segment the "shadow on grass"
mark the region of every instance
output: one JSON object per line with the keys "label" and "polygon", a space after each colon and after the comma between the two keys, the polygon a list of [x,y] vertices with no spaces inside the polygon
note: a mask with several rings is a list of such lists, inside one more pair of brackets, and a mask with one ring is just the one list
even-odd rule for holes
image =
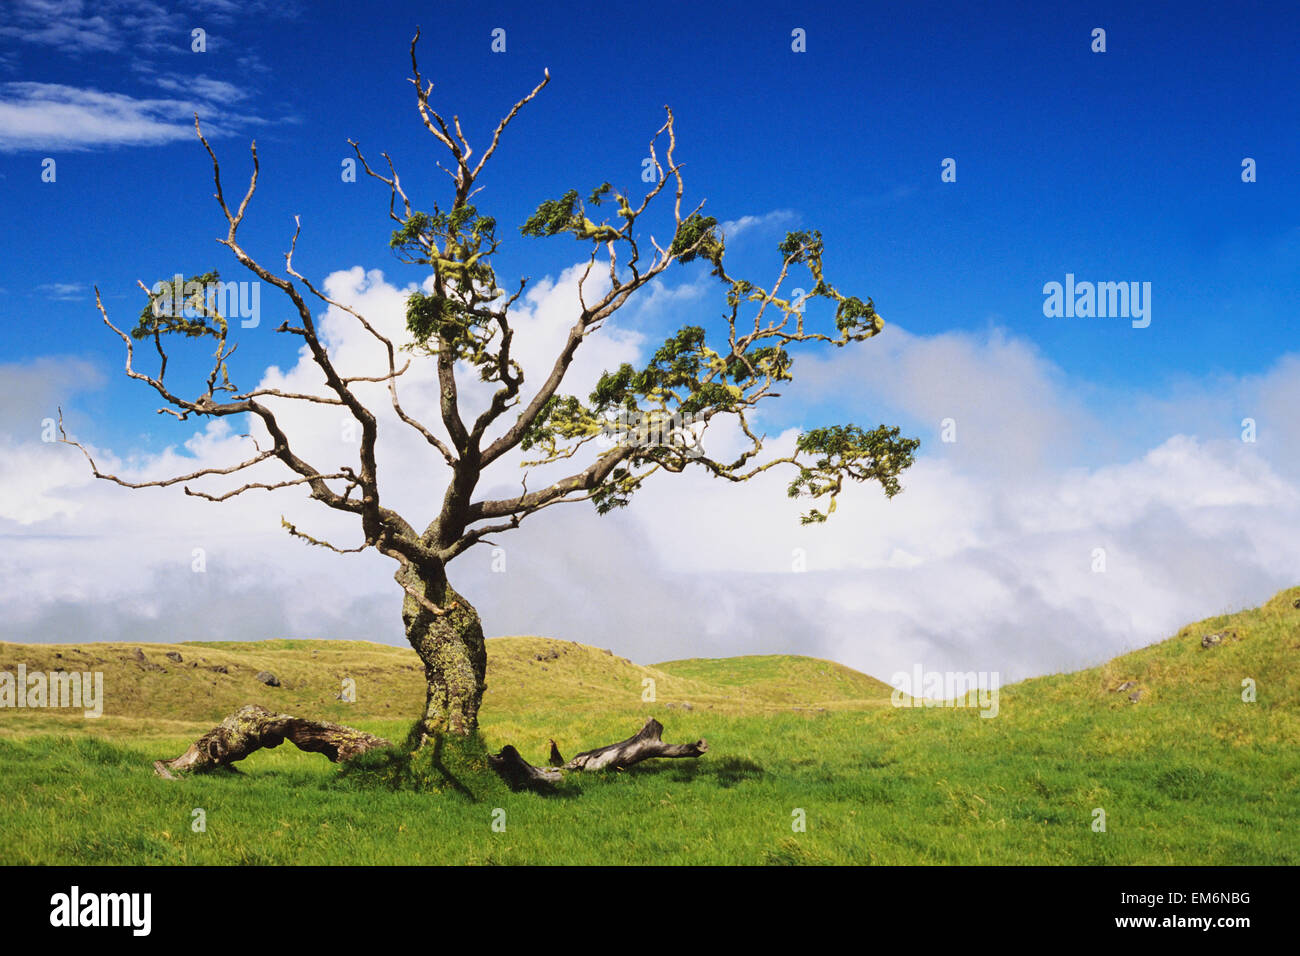
{"label": "shadow on grass", "polygon": [[412,749],[413,741],[361,754],[342,765],[338,779],[343,786],[361,789],[381,788],[386,790],[454,794],[474,803],[505,790],[504,784],[490,766],[487,759],[487,750],[480,738],[476,735],[470,738],[439,736],[419,749]]}
{"label": "shadow on grass", "polygon": [[727,789],[747,780],[758,779],[766,773],[760,765],[747,758],[732,756],[699,760],[677,760],[638,764],[622,772],[630,774],[657,776],[661,775],[674,782],[690,782],[694,781],[713,782],[722,788]]}

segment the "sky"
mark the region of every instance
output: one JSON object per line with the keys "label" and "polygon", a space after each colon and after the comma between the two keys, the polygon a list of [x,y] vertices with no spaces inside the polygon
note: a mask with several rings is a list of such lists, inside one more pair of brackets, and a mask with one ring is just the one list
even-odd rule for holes
{"label": "sky", "polygon": [[[826,526],[802,527],[781,476],[737,486],[689,473],[652,480],[627,509],[603,518],[583,503],[553,508],[451,565],[452,582],[476,603],[489,635],[538,634],[606,646],[639,662],[777,651],[828,657],[884,678],[913,667],[1000,672],[1005,681],[1089,665],[1171,635],[1187,622],[1257,604],[1300,579],[1300,350],[1293,344],[1300,279],[1300,85],[1293,80],[1299,9],[1292,4],[1014,4],[472,5],[300,3],[9,0],[0,14],[0,640],[42,641],[334,638],[404,641],[389,559],[326,553],[287,538],[279,518],[353,544],[360,531],[292,490],[209,504],[168,488],[131,491],[95,481],[75,448],[45,441],[56,412],[105,467],[144,481],[242,460],[239,422],[180,422],[159,414],[150,389],[123,376],[123,347],[94,310],[95,285],[111,318],[130,325],[144,303],[137,283],[210,271],[245,277],[217,239],[225,230],[192,116],[197,113],[233,194],[243,192],[256,139],[261,178],[240,237],[257,258],[278,271],[300,216],[295,267],[399,337],[405,297],[429,272],[393,256],[385,186],[343,175],[351,138],[374,163],[386,150],[418,208],[449,199],[440,146],[421,125],[410,81],[410,38],[421,27],[420,63],[438,109],[457,116],[480,151],[501,116],[549,70],[552,82],[507,128],[475,202],[502,224],[497,276],[532,278],[518,314],[520,350],[536,384],[574,317],[579,249],[571,240],[522,238],[516,229],[543,200],[605,182],[637,190],[648,141],[672,106],[688,198],[724,224],[730,271],[770,283],[787,229],[820,229],[828,279],[844,292],[872,298],[887,330],[855,348],[798,351],[793,382],[759,419],[774,451],[790,447],[799,430],[828,423],[897,424],[923,442],[902,494],[888,501],[877,486],[851,487]],[[723,290],[699,264],[676,266],[582,348],[565,390],[581,395],[604,369],[646,358],[681,324],[719,328]],[[273,330],[291,313],[264,285],[258,324],[237,330],[232,372],[242,387],[319,385],[296,340]],[[380,421],[384,496],[422,527],[442,493],[438,463],[391,416]],[[1048,314],[1050,283],[1135,282],[1146,317]],[[373,374],[372,344],[346,313],[322,308],[316,317],[340,363]],[[302,408],[291,421],[319,456],[354,451],[336,415]],[[167,375],[199,391],[206,354],[178,348]],[[430,370],[415,367],[401,387],[411,410],[433,409]],[[517,458],[485,478],[484,491],[508,494],[521,480]]]}

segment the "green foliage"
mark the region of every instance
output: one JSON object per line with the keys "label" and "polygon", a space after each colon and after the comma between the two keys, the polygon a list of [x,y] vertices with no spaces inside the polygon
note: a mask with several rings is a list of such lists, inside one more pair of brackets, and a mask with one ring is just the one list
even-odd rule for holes
{"label": "green foliage", "polygon": [[883,327],[883,321],[875,314],[874,304],[870,298],[864,303],[856,297],[850,296],[844,298],[839,302],[835,315],[836,327],[840,332],[853,334],[870,329],[877,332]]}
{"label": "green foliage", "polygon": [[435,264],[444,254],[439,251],[445,249],[446,261],[464,267],[470,253],[476,252],[485,245],[490,246],[495,242],[495,218],[480,215],[473,205],[465,204],[445,213],[436,207],[433,215],[415,210],[391,236],[390,247],[406,256],[411,261]]}
{"label": "green foliage", "polygon": [[497,366],[488,348],[492,333],[491,327],[462,302],[437,292],[430,294],[415,290],[408,296],[406,314],[407,329],[412,339],[404,348],[423,350],[432,355],[445,350],[457,360],[464,360],[479,367],[481,379],[487,381],[495,377]]}
{"label": "green foliage", "polygon": [[721,261],[724,250],[723,242],[717,233],[717,219],[695,212],[682,222],[669,251],[682,263],[689,263],[698,256],[718,266]]}
{"label": "green foliage", "polygon": [[[601,375],[586,402],[573,395],[552,395],[522,430],[521,449],[535,454],[524,467],[570,459],[584,444],[617,430],[617,448],[597,486],[572,490],[586,494],[601,515],[623,506],[654,470],[679,471],[691,464],[740,482],[767,468],[756,461],[763,440],[750,432],[747,414],[762,400],[777,395],[772,386],[793,379],[793,346],[807,342],[839,347],[877,335],[884,326],[871,300],[842,294],[822,276],[824,241],[818,230],[789,231],[777,248],[782,257],[779,281],[769,290],[727,274],[723,261],[725,250],[717,219],[695,211],[677,223],[665,260],[640,276],[643,282],[671,262],[706,261],[726,288],[728,330],[711,345],[704,326],[688,323],[666,338],[642,368],[626,363]],[[494,221],[467,204],[446,212],[413,212],[392,235],[391,246],[411,261],[430,263],[436,272],[434,289],[410,294],[405,314],[412,347],[475,365],[484,381],[503,381],[500,359],[509,303],[496,312],[501,295],[489,262],[497,247]],[[878,480],[891,497],[900,490],[898,475],[911,464],[919,443],[883,426],[872,433],[849,425],[811,431],[800,440],[797,456],[777,460],[800,471],[788,489],[791,496],[830,497],[830,513],[845,480]],[[569,235],[582,242],[635,244],[631,229],[638,217],[627,198],[606,180],[581,199],[577,188],[541,202],[519,229],[527,237]],[[703,432],[717,415],[736,415],[753,444],[730,463],[709,460],[702,447]],[[833,304],[833,330],[805,327],[804,301],[821,299]],[[808,269],[812,290],[802,302],[790,302],[780,291],[796,266]],[[591,221],[586,212],[615,200],[623,228]],[[619,268],[611,259],[612,287],[618,293],[640,255],[639,249]],[[738,311],[744,305],[753,306],[753,331]],[[802,518],[806,522],[825,521],[826,515],[814,509]],[[602,319],[621,303],[604,301]]]}
{"label": "green foliage", "polygon": [[406,326],[416,342],[423,343],[427,342],[445,331],[444,318],[452,311],[447,296],[427,295],[417,290],[408,297],[406,311]]}
{"label": "green foliage", "polygon": [[901,490],[897,475],[912,465],[914,452],[919,446],[919,440],[902,438],[898,427],[881,426],[869,432],[850,424],[813,429],[800,435],[797,441],[797,451],[818,456],[815,462],[801,465],[798,476],[789,484],[788,493],[791,498],[803,496],[818,498],[829,494],[831,498],[827,514],[814,509],[801,518],[804,524],[825,522],[828,513],[835,511],[835,501],[846,477],[859,482],[872,479],[880,482],[887,496],[892,497]]}
{"label": "green foliage", "polygon": [[578,203],[578,190],[569,190],[560,199],[543,201],[535,212],[520,228],[521,235],[539,237],[554,236],[574,228],[577,218],[576,208]]}
{"label": "green foliage", "polygon": [[599,487],[592,492],[591,498],[598,514],[605,515],[616,509],[626,507],[630,502],[631,495],[640,487],[641,481],[628,467],[621,465],[613,470],[609,478]]}
{"label": "green foliage", "polygon": [[640,373],[629,363],[622,363],[616,371],[603,373],[589,398],[598,412],[620,407],[633,411],[637,406],[636,396],[649,391],[649,373]]}
{"label": "green foliage", "polygon": [[[475,206],[466,203],[449,211],[413,212],[392,235],[390,245],[405,261],[433,266],[435,280],[432,292],[417,290],[409,294],[406,305],[406,325],[411,338],[404,348],[434,355],[446,352],[455,359],[475,365],[483,382],[498,381],[502,378],[501,365],[491,344],[499,326],[491,305],[501,294],[489,259],[498,246],[495,218],[480,214]],[[516,373],[519,367],[511,361],[509,368]]]}
{"label": "green foliage", "polygon": [[427,255],[428,248],[432,243],[432,231],[429,217],[425,212],[415,211],[405,220],[400,228],[393,231],[390,241],[390,248],[403,252],[415,259],[423,255]]}
{"label": "green foliage", "polygon": [[219,273],[215,270],[184,279],[178,296],[172,280],[162,280],[154,285],[159,291],[150,290],[147,304],[141,311],[137,325],[130,332],[132,338],[140,340],[162,334],[178,334],[188,338],[212,337],[219,340],[224,338],[228,328],[226,320],[208,301],[209,288],[219,282]]}
{"label": "green foliage", "polygon": [[769,378],[773,381],[787,381],[792,379],[790,372],[793,362],[792,358],[782,346],[761,346],[748,351],[745,356],[732,356],[726,366],[726,375],[739,385],[747,385],[761,378]]}
{"label": "green foliage", "polygon": [[734,409],[740,391],[722,381],[707,381],[710,372],[719,372],[738,381],[748,378],[748,371],[738,362],[725,366],[717,353],[707,346],[705,329],[698,326],[686,326],[667,339],[656,351],[647,366],[640,371],[625,362],[613,373],[603,373],[589,399],[597,413],[620,408],[635,410],[645,402],[669,410],[674,409],[686,414],[697,414],[705,410],[722,411]]}
{"label": "green foliage", "polygon": [[545,449],[548,455],[558,454],[559,448],[558,439],[573,439],[591,436],[600,431],[600,420],[574,396],[552,396],[545,404],[538,415],[526,430],[520,444],[521,450],[528,451],[539,447]]}
{"label": "green foliage", "polygon": [[[532,216],[519,228],[522,235],[536,237],[548,237],[566,233],[572,234],[578,241],[590,241],[605,242],[617,240],[622,237],[618,229],[607,224],[597,225],[587,218],[580,204],[578,191],[570,189],[560,199],[544,200]],[[611,191],[613,186],[606,182],[592,192],[588,198],[589,203],[598,207]],[[620,215],[627,209],[626,200],[619,194]]]}
{"label": "green foliage", "polygon": [[824,250],[823,240],[820,231],[789,231],[777,249],[790,264],[798,264],[812,261],[820,263]]}

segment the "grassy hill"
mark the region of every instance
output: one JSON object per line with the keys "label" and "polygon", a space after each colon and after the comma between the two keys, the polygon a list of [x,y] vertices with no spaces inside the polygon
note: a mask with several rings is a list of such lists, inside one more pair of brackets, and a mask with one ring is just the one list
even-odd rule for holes
{"label": "grassy hill", "polygon": [[[422,674],[411,650],[359,642],[276,641],[137,646],[128,644],[0,645],[0,670],[100,670],[106,675],[105,717],[92,721],[58,710],[0,710],[0,863],[545,863],[1300,863],[1300,612],[1296,587],[1258,609],[1197,622],[1165,641],[1088,670],[1028,680],[1002,689],[998,717],[983,719],[975,708],[893,708],[887,685],[832,662],[778,655],[640,665],[585,645],[532,637],[492,639],[482,730],[491,747],[512,743],[540,763],[553,736],[566,754],[627,736],[650,714],[665,723],[667,740],[709,739],[712,750],[699,761],[658,761],[615,774],[571,776],[558,797],[490,792],[477,804],[453,797],[360,789],[324,760],[286,747],[260,752],[240,765],[244,772],[168,783],[152,777],[151,760],[180,753],[196,735],[244,702],[341,721],[399,740],[422,703]],[[344,677],[356,682],[357,702],[337,700]],[[494,808],[506,810],[506,832],[490,828]],[[282,686],[268,688],[255,674],[274,672]],[[194,832],[195,809],[203,809],[206,828]],[[1243,681],[1253,682],[1255,700],[1243,701]],[[654,701],[643,701],[646,679],[653,680]]]}
{"label": "grassy hill", "polygon": [[[176,644],[95,643],[75,645],[28,645],[0,642],[0,670],[14,673],[21,662],[29,672],[59,670],[104,673],[105,699],[102,718],[88,723],[77,710],[37,709],[0,710],[0,736],[72,729],[109,736],[204,730],[245,703],[255,703],[280,711],[345,722],[414,721],[423,705],[424,681],[421,663],[411,649],[366,642],[289,640],[253,642],[195,642]],[[507,637],[488,640],[489,668],[483,715],[487,725],[561,708],[583,714],[640,712],[651,708],[713,711],[729,714],[807,711],[881,706],[892,692],[888,685],[833,662],[783,655],[680,661],[646,667],[588,645],[537,637]],[[339,698],[344,679],[353,680],[356,700],[348,704]],[[279,686],[268,686],[256,677],[265,671],[275,675]],[[647,680],[653,681],[653,702],[643,700]]]}

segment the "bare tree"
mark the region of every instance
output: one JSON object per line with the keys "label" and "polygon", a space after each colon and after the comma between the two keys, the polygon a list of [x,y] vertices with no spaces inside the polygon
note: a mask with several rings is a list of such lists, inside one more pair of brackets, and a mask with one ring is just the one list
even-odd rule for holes
{"label": "bare tree", "polygon": [[[426,129],[447,155],[453,199],[427,213],[414,207],[387,153],[377,170],[350,140],[363,171],[388,188],[393,246],[403,260],[432,268],[432,292],[412,292],[405,307],[409,341],[395,343],[358,310],[327,295],[294,267],[298,223],[280,274],[253,259],[237,235],[258,184],[258,149],[252,144],[252,177],[237,207],[228,202],[218,160],[195,119],[196,133],[211,158],[216,198],[229,228],[221,241],[245,269],[283,294],[297,314],[276,332],[300,338],[325,380],[324,394],[299,394],[265,387],[242,392],[230,379],[228,322],[204,291],[217,273],[194,276],[179,295],[143,286],[149,300],[129,335],[111,321],[96,290],[96,304],[104,322],[126,345],[126,374],[152,387],[178,421],[248,415],[266,434],[244,461],[161,480],[134,482],[101,471],[82,444],[95,476],[135,489],[183,484],[186,494],[221,502],[250,490],[306,486],[312,499],[359,518],[363,539],[356,547],[338,547],[285,523],[290,535],[339,552],[374,549],[395,561],[407,637],[424,665],[428,694],[415,741],[475,733],[487,665],[483,629],[475,607],[449,584],[446,567],[469,549],[560,502],[591,501],[601,514],[624,505],[651,474],[697,468],[731,482],[744,482],[777,466],[793,470],[788,495],[829,502],[825,513],[813,507],[802,520],[824,522],[846,480],[878,482],[891,497],[918,444],[895,428],[836,425],[805,431],[790,455],[763,456],[763,438],[751,429],[751,410],[792,377],[792,345],[843,346],[870,338],[884,327],[871,301],[843,295],[823,277],[823,238],[815,231],[790,232],[781,244],[776,278],[768,288],[730,276],[724,264],[724,236],[700,204],[688,210],[671,109],[649,143],[654,179],[638,199],[603,183],[582,200],[575,189],[541,204],[520,230],[527,237],[569,236],[582,246],[586,257],[573,324],[545,379],[526,391],[523,370],[513,355],[512,311],[528,281],[509,292],[500,288],[492,263],[499,246],[495,221],[472,204],[479,180],[511,120],[547,86],[549,73],[501,119],[477,160],[456,116],[449,122],[435,109],[416,60],[417,32],[410,48],[417,110]],[[710,343],[702,326],[686,325],[665,341],[642,369],[626,364],[603,375],[587,400],[560,391],[579,347],[638,293],[676,263],[709,263],[725,294],[725,334]],[[397,419],[418,433],[449,474],[437,513],[422,528],[383,504],[376,475],[377,418],[356,396],[359,382],[385,383]],[[323,470],[297,453],[272,408],[287,401],[340,406],[360,427],[359,459],[352,465]],[[339,370],[317,331],[313,303],[346,312],[384,348],[388,370],[378,376],[348,376]],[[516,449],[533,454],[527,466],[583,461],[561,480],[502,499],[475,496],[486,470]],[[214,340],[214,362],[197,397],[186,397],[167,383],[167,335]],[[412,361],[398,362],[402,350],[436,363],[441,429],[434,430],[407,413],[399,398],[399,382]],[[748,444],[733,460],[720,461],[705,453],[703,436],[714,419],[731,419]],[[199,478],[236,475],[273,458],[288,470],[280,481],[250,481],[217,493],[190,487]],[[458,396],[458,377],[469,374],[495,387],[485,410],[469,418]],[[637,230],[652,206],[672,230],[663,244]],[[160,363],[154,375],[136,369],[133,342],[152,342]],[[812,291],[797,299],[784,290],[796,269],[808,272]],[[824,310],[822,322],[805,317],[806,306]],[[271,735],[283,739],[285,717]]]}

